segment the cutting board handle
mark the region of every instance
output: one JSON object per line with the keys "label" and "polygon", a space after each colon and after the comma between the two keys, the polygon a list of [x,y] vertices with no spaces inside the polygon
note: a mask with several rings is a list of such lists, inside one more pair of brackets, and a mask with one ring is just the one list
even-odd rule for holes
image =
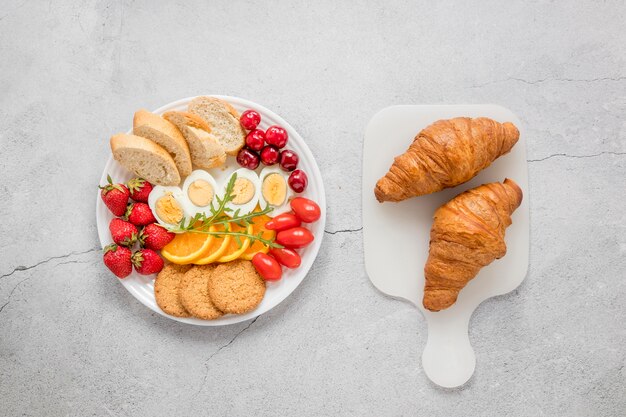
{"label": "cutting board handle", "polygon": [[424,312],[428,325],[428,338],[422,357],[422,364],[425,372],[429,379],[438,385],[448,388],[453,388],[462,385],[469,380],[475,370],[476,360],[474,352],[469,341],[468,328],[471,315],[474,309],[458,309],[452,308],[438,312]]}

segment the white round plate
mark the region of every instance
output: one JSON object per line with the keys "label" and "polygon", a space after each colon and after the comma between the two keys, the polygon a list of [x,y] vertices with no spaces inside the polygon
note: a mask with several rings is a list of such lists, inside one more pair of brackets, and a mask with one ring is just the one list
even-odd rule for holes
{"label": "white round plate", "polygon": [[[155,275],[144,276],[134,272],[126,278],[119,280],[129,292],[143,304],[152,310],[171,319],[190,324],[206,326],[219,326],[237,323],[252,319],[272,309],[290,295],[305,278],[317,255],[323,239],[326,216],[325,192],[319,168],[310,150],[302,138],[291,125],[275,113],[256,103],[236,97],[212,95],[228,102],[240,113],[247,109],[254,109],[263,117],[259,128],[264,130],[275,124],[285,128],[289,136],[288,148],[293,150],[300,156],[299,167],[307,173],[309,180],[308,187],[302,196],[317,202],[321,209],[321,217],[317,222],[307,225],[315,237],[313,243],[300,251],[302,262],[300,267],[293,270],[284,268],[282,280],[275,282],[268,282],[266,294],[260,305],[254,310],[242,315],[227,315],[215,320],[203,320],[192,318],[179,318],[168,315],[159,308],[155,301],[153,286]],[[96,214],[99,239],[103,248],[112,242],[108,228],[110,221],[114,216],[103,203],[98,191],[97,195]],[[107,183],[106,176],[110,174],[114,182],[125,182],[134,176],[115,161],[110,154],[100,181],[101,186]],[[195,97],[190,97],[173,102],[157,109],[153,113],[160,114],[170,110],[186,110],[188,103]],[[232,170],[238,167],[234,157],[228,157],[226,165]]]}

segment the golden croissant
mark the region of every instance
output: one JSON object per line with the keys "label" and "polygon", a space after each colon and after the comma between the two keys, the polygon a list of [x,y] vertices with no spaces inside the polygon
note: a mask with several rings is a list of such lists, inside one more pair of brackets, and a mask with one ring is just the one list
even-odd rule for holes
{"label": "golden croissant", "polygon": [[436,210],[430,236],[429,255],[424,269],[425,281],[423,304],[426,309],[433,311],[439,311],[454,304],[461,289],[478,274],[481,268],[506,255],[505,230],[512,222],[511,215],[522,202],[522,191],[514,181],[505,178],[504,183],[489,183],[469,190],[457,196]]}
{"label": "golden croissant", "polygon": [[488,118],[476,118],[460,117],[447,120],[440,120],[423,129],[414,139],[407,151],[396,158],[386,175],[377,182],[375,189],[375,195],[378,201],[400,201],[408,198],[432,193],[447,188],[456,186],[469,180],[500,156],[508,153],[519,139],[519,130],[510,122],[500,123]]}

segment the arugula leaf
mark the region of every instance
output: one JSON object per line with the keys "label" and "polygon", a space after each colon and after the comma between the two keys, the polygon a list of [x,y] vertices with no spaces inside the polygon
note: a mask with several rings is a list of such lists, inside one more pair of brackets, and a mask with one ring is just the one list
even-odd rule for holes
{"label": "arugula leaf", "polygon": [[[226,187],[223,197],[217,196],[217,209],[211,203],[210,210],[210,218],[203,213],[197,213],[190,218],[183,217],[176,227],[165,227],[171,232],[179,233],[184,232],[209,234],[219,238],[227,236],[233,236],[239,248],[243,245],[242,238],[249,239],[251,244],[257,241],[261,242],[263,245],[274,248],[282,248],[282,246],[269,239],[264,239],[262,232],[255,234],[247,233],[247,226],[254,224],[253,218],[268,214],[274,209],[267,204],[263,210],[242,215],[240,213],[240,209],[234,210],[226,205],[234,199],[233,191],[237,175],[233,173]],[[231,223],[244,228],[244,231],[238,232],[231,231]],[[210,228],[215,225],[223,225],[225,230],[221,231],[211,231]]]}

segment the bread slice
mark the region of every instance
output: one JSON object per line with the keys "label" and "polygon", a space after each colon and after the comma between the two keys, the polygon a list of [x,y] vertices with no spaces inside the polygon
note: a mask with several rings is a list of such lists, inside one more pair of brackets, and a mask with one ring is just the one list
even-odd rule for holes
{"label": "bread slice", "polygon": [[239,121],[239,114],[230,104],[222,100],[213,97],[201,96],[192,100],[188,106],[188,112],[199,116],[210,125],[213,134],[222,145],[228,155],[236,155],[239,150],[244,146],[246,133]]}
{"label": "bread slice", "polygon": [[177,166],[179,173],[183,178],[187,176],[191,173],[192,169],[191,157],[188,145],[181,133],[173,124],[159,116],[142,109],[135,113],[133,120],[133,134],[144,137],[151,140],[162,147],[171,154]]}
{"label": "bread slice", "polygon": [[209,124],[197,115],[186,112],[174,111],[169,111],[163,114],[163,118],[175,125],[181,132],[188,143],[191,156],[192,164],[198,167],[207,169],[221,166],[225,163],[226,155],[224,148],[211,132],[211,128]]}
{"label": "bread slice", "polygon": [[180,184],[181,178],[174,160],[166,150],[149,139],[139,136],[124,134],[117,134],[111,137],[110,142],[111,149],[114,159],[119,162],[122,166],[136,175],[147,180],[153,184],[173,186]]}

